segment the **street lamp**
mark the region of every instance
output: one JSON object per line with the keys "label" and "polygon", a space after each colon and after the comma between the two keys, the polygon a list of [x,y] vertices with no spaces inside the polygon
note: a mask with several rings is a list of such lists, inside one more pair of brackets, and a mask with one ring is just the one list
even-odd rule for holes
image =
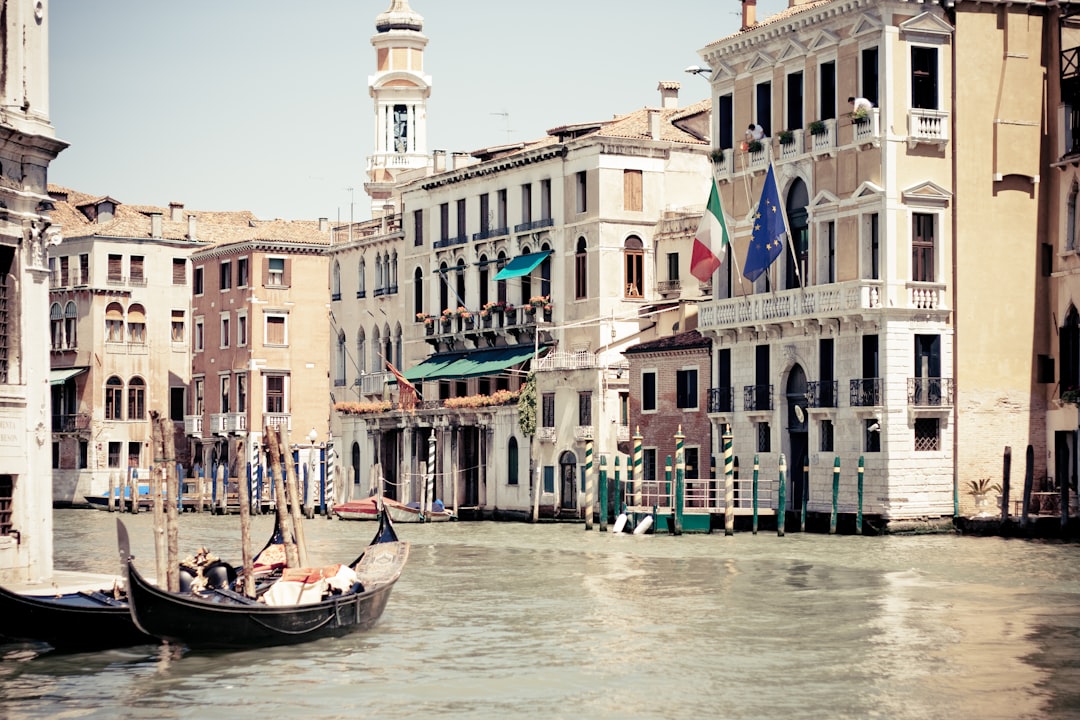
{"label": "street lamp", "polygon": [[692,65],[685,68],[684,72],[691,74],[695,74],[705,76],[712,75],[710,74],[714,71],[710,68],[696,65]]}

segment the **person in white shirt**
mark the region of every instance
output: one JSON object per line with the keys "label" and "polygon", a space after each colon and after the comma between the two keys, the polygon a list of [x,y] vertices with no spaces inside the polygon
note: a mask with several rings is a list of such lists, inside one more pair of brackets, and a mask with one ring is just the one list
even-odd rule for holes
{"label": "person in white shirt", "polygon": [[762,141],[765,136],[764,129],[759,124],[751,123],[746,132],[746,137],[747,141]]}
{"label": "person in white shirt", "polygon": [[872,109],[873,105],[869,100],[863,97],[849,97],[848,100],[852,107],[852,114],[860,113],[868,115]]}

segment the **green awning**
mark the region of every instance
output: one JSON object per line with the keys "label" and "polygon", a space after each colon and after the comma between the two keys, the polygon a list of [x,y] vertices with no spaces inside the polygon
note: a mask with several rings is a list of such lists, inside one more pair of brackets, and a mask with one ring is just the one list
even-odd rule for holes
{"label": "green awning", "polygon": [[460,379],[497,374],[512,366],[531,358],[535,352],[532,346],[516,346],[514,347],[480,349],[467,352],[449,353],[445,355],[430,358],[403,373],[411,382]]}
{"label": "green awning", "polygon": [[503,280],[527,275],[552,254],[550,250],[547,251],[517,256],[507,264],[495,275],[494,280]]}
{"label": "green awning", "polygon": [[50,370],[50,385],[59,385],[64,383],[68,380],[86,371],[84,366],[79,368],[55,369]]}

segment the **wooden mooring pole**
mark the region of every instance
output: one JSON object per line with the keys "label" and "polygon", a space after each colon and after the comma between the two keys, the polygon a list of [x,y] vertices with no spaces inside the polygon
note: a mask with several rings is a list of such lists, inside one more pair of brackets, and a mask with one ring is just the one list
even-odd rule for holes
{"label": "wooden mooring pole", "polygon": [[1028,517],[1030,504],[1030,500],[1033,489],[1034,450],[1032,445],[1028,445],[1027,448],[1025,462],[1025,473],[1021,513],[1021,527],[1027,528],[1028,523]]}
{"label": "wooden mooring pole", "polygon": [[1011,447],[1007,445],[1004,452],[1003,467],[1003,478],[1001,486],[1001,499],[1000,516],[1003,521],[1008,520],[1009,516],[1009,492],[1011,472]]}

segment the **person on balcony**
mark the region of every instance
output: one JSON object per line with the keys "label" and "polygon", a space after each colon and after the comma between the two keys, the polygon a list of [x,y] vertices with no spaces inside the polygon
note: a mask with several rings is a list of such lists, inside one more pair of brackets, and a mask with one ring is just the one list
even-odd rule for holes
{"label": "person on balcony", "polygon": [[762,126],[755,123],[750,123],[745,135],[748,142],[756,141],[761,142],[765,139],[765,132]]}
{"label": "person on balcony", "polygon": [[858,115],[864,117],[869,115],[873,107],[872,103],[867,99],[863,97],[849,97],[848,101],[852,108],[852,115]]}

